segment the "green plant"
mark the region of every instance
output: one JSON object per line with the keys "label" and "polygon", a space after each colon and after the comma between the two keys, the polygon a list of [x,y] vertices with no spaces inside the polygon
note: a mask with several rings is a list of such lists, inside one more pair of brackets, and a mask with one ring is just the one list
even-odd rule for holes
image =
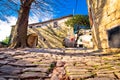
{"label": "green plant", "polygon": [[89,28],[90,26],[89,19],[88,15],[74,15],[76,16],[72,16],[74,17],[69,19],[65,22],[66,26],[69,26],[74,27],[75,25],[80,26],[86,26],[86,28]]}
{"label": "green plant", "polygon": [[1,42],[3,45],[8,45],[9,43],[9,39],[11,38],[7,37]]}

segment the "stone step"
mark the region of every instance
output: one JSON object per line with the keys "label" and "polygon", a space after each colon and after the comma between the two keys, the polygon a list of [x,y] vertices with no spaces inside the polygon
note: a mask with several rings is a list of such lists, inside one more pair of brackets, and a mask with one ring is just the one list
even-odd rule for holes
{"label": "stone step", "polygon": [[41,58],[25,58],[21,60],[27,61],[32,63],[41,61],[43,59]]}
{"label": "stone step", "polygon": [[22,79],[31,79],[34,78],[32,79],[43,78],[47,77],[49,76],[45,73],[37,72],[26,72],[20,75],[21,80]]}
{"label": "stone step", "polygon": [[118,69],[119,70],[115,69],[117,70],[111,69],[102,69],[98,70],[95,70],[93,71],[99,74],[100,73],[106,74],[108,73],[119,72],[120,70]]}
{"label": "stone step", "polygon": [[51,65],[51,63],[46,64],[42,63],[35,63],[40,67],[50,67]]}
{"label": "stone step", "polygon": [[120,80],[118,79],[111,78],[105,77],[94,77],[96,78],[91,78],[85,80]]}
{"label": "stone step", "polygon": [[5,55],[0,55],[0,60],[2,60],[8,57]]}
{"label": "stone step", "polygon": [[8,63],[9,61],[4,60],[0,60],[0,65],[4,65]]}
{"label": "stone step", "polygon": [[97,76],[100,77],[105,77],[112,78],[116,78],[114,74],[112,73],[106,73],[108,74],[103,73],[99,73],[99,75],[97,72]]}
{"label": "stone step", "polygon": [[97,69],[110,69],[111,68],[112,70],[113,65],[102,65],[97,67],[99,68]]}
{"label": "stone step", "polygon": [[39,62],[47,64],[53,63],[56,61],[52,59],[46,60],[43,59],[43,60]]}
{"label": "stone step", "polygon": [[[0,75],[0,78],[5,78],[5,80],[12,79],[12,80],[19,80],[19,75],[7,75],[7,74],[2,74],[2,75]],[[2,80],[2,79],[0,79],[0,80]],[[7,79],[6,79],[7,78]]]}
{"label": "stone step", "polygon": [[7,74],[18,74],[22,72],[22,69],[17,67],[14,67],[9,65],[5,65],[1,67],[0,68],[0,72]]}
{"label": "stone step", "polygon": [[82,73],[87,72],[89,71],[86,69],[74,68],[69,69],[71,68],[65,70],[68,72],[84,72]]}
{"label": "stone step", "polygon": [[88,73],[92,74],[94,73],[88,72],[65,72],[69,75],[77,75],[88,74]]}
{"label": "stone step", "polygon": [[87,73],[85,74],[73,75],[68,75],[70,79],[71,80],[78,80],[91,78],[95,76],[95,74]]}
{"label": "stone step", "polygon": [[1,77],[0,76],[0,80],[7,80],[5,78]]}
{"label": "stone step", "polygon": [[10,65],[18,67],[37,67],[39,65],[36,64],[28,63],[24,64],[26,63],[18,63],[14,62],[16,63],[12,62],[7,64]]}
{"label": "stone step", "polygon": [[66,69],[86,69],[90,71],[96,69],[94,67],[88,66],[82,66],[84,67],[76,66],[66,66]]}
{"label": "stone step", "polygon": [[116,77],[120,79],[120,72],[115,72],[114,75],[115,73]]}
{"label": "stone step", "polygon": [[49,68],[42,68],[38,67],[40,68],[36,67],[29,67],[31,68],[26,68],[21,71],[24,72],[49,72]]}

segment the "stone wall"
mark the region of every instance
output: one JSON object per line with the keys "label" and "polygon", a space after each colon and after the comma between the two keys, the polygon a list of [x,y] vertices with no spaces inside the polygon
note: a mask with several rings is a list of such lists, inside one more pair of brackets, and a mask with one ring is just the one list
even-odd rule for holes
{"label": "stone wall", "polygon": [[93,36],[96,38],[94,39],[96,43],[95,42],[95,47],[99,49],[108,49],[110,48],[108,39],[108,35],[107,31],[117,26],[118,25],[120,25],[120,0],[87,0],[88,5],[88,9],[90,18],[90,20],[92,28]]}

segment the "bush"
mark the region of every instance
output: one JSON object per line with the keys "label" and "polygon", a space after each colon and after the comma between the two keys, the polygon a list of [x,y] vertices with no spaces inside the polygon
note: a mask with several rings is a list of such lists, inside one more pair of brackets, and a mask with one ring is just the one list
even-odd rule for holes
{"label": "bush", "polygon": [[3,45],[8,45],[9,43],[9,39],[11,38],[7,37],[0,43]]}

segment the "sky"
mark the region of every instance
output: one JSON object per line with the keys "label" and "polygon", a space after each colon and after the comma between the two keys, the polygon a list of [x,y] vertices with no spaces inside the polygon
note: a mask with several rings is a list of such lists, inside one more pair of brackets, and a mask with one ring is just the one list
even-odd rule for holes
{"label": "sky", "polygon": [[[41,15],[35,15],[31,13],[30,14],[29,20],[29,24],[34,23],[46,21],[52,19],[58,18],[69,15],[73,14],[74,15],[78,14],[87,15],[88,13],[86,0],[56,0],[54,1],[59,1],[58,5],[59,5],[61,6],[53,7],[52,8],[53,12],[41,12]],[[11,12],[9,16],[6,16],[6,14],[2,15],[7,19],[4,20],[0,18],[0,41],[4,40],[4,39],[10,35],[11,29],[11,27],[13,24],[14,26],[17,20],[17,14],[14,13],[14,15],[12,11],[9,12]],[[16,1],[20,1],[18,0],[13,0]],[[4,8],[5,7],[0,7],[0,8]]]}
{"label": "sky", "polygon": [[[74,15],[79,14],[87,15],[88,13],[86,0],[69,0],[69,3],[67,4],[65,9],[63,9],[64,7],[60,9],[62,9],[60,15],[58,12],[57,16],[62,16],[72,14]],[[65,0],[63,0],[63,1],[64,1]],[[77,3],[76,4],[76,2],[77,2]]]}

